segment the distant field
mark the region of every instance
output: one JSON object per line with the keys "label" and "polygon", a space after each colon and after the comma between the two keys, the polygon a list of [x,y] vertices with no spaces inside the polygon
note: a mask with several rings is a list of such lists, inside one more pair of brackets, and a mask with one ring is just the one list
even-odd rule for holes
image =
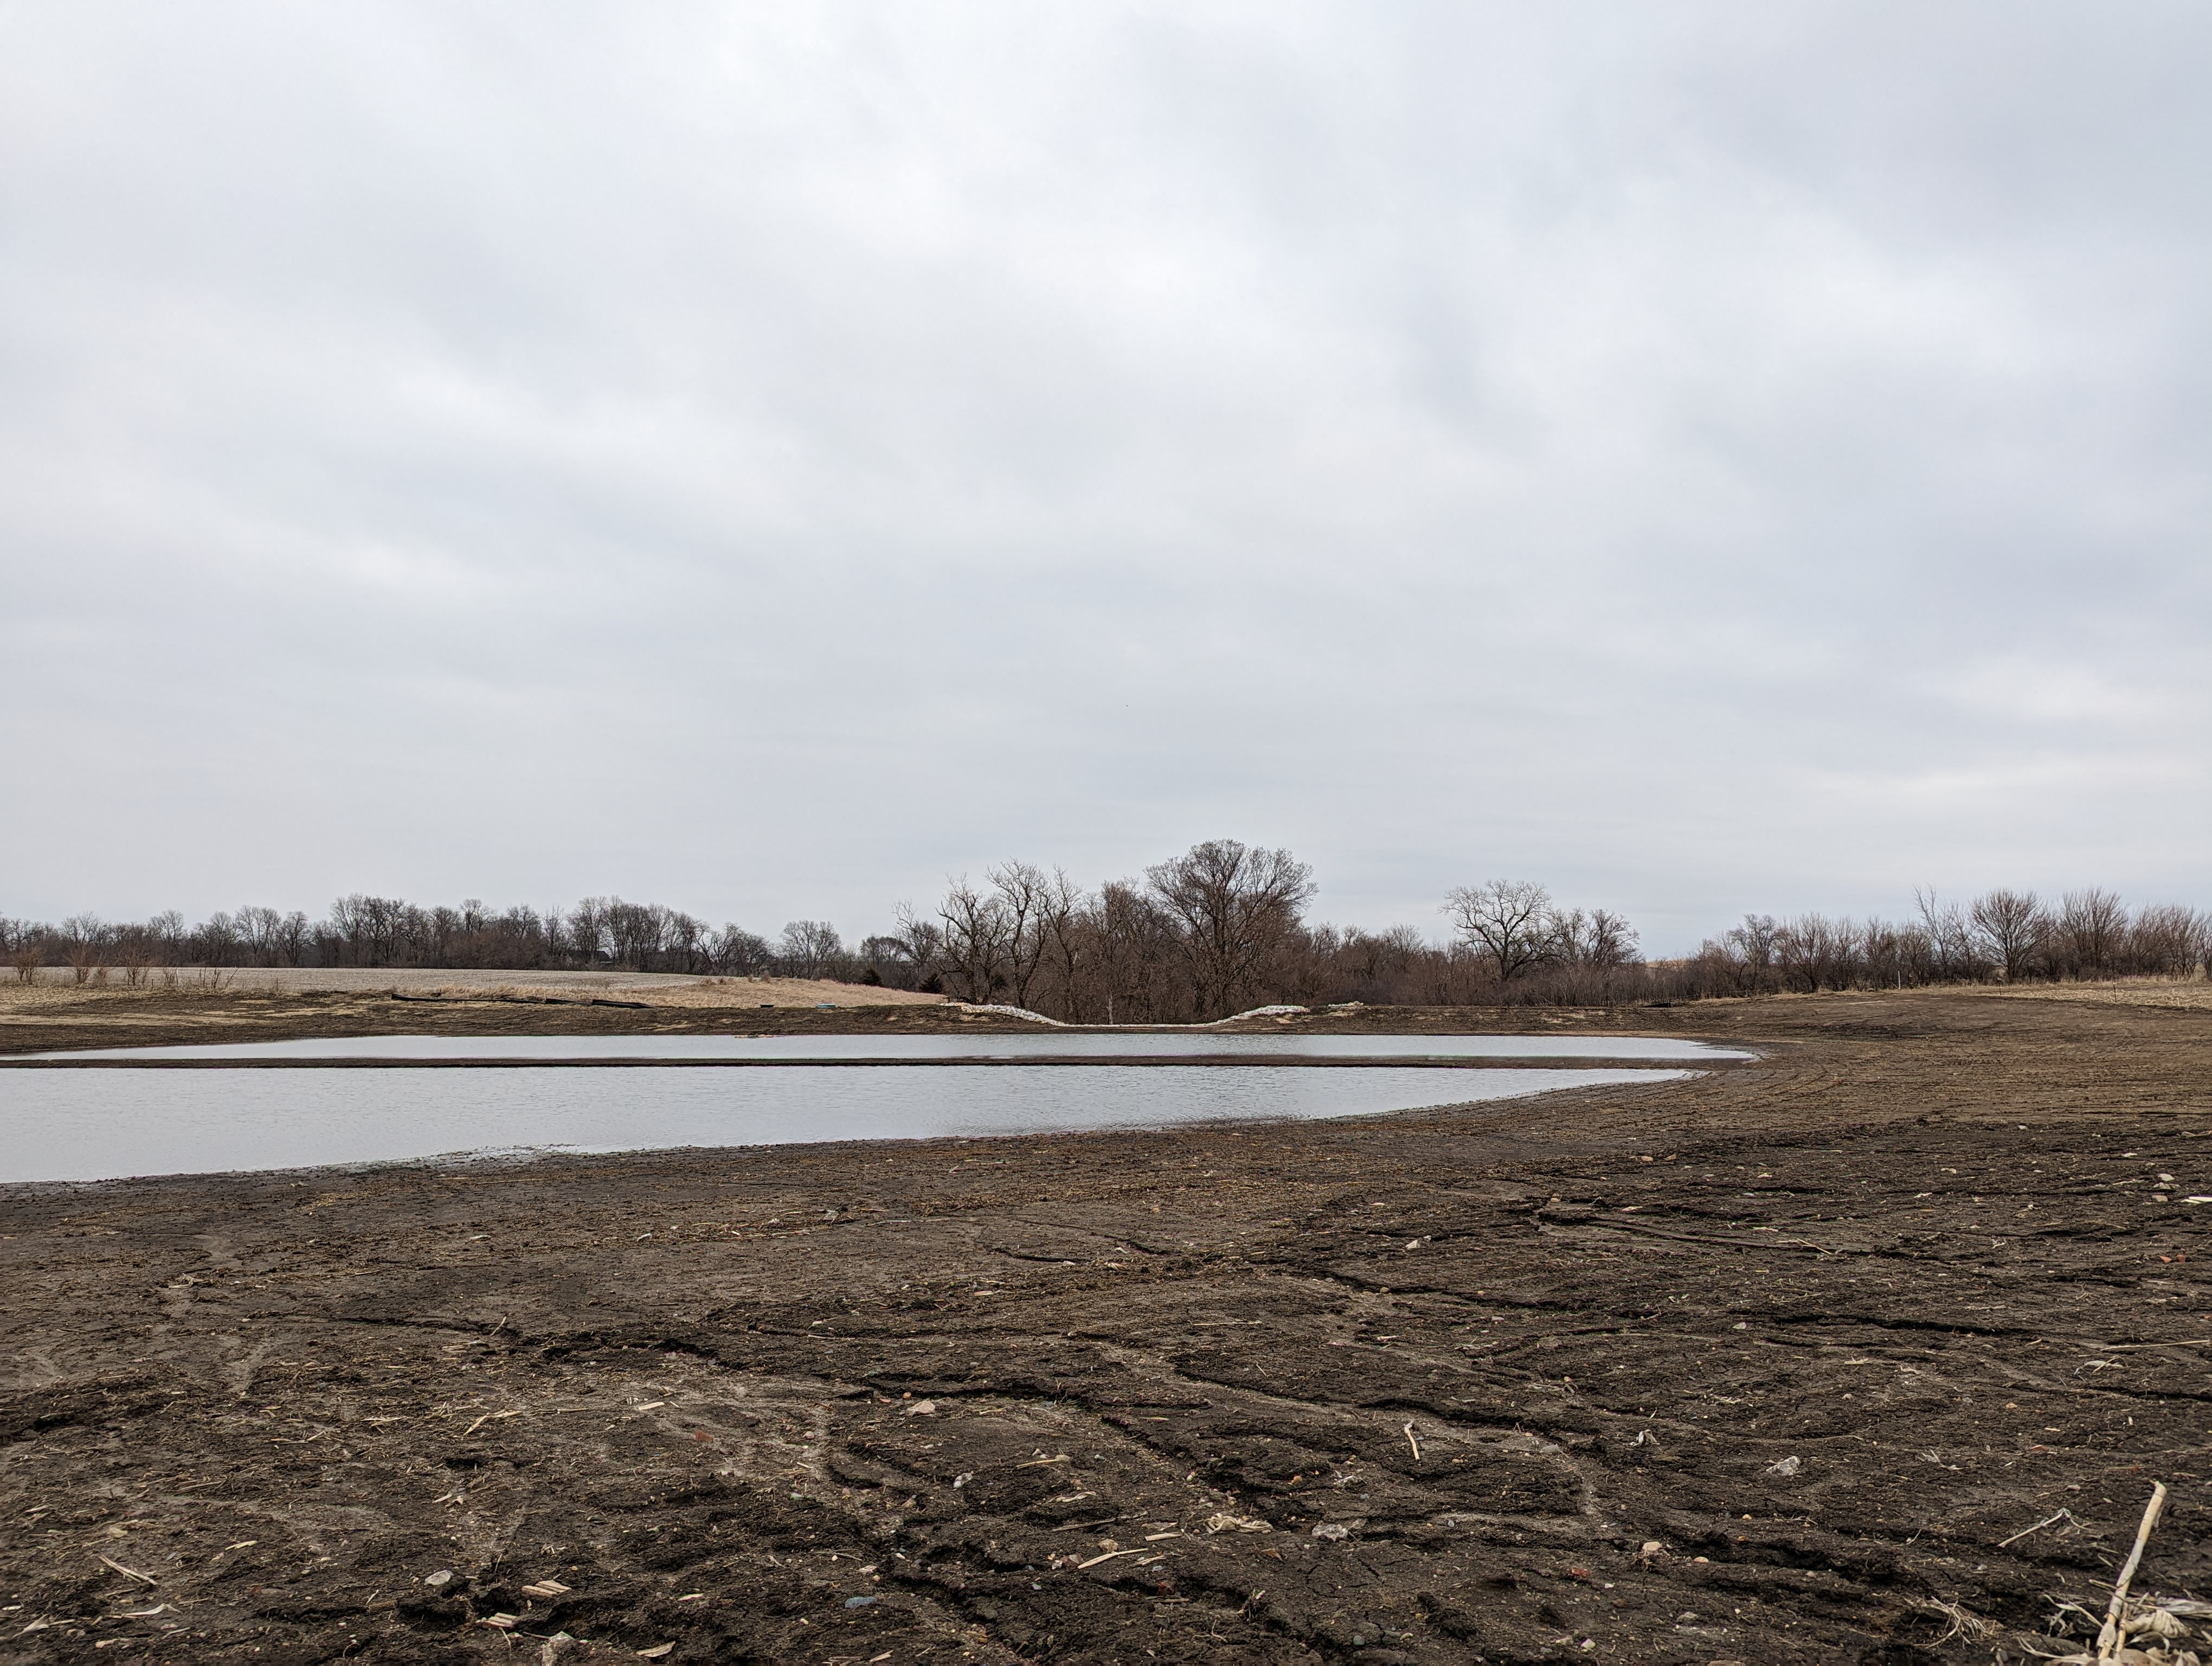
{"label": "distant field", "polygon": [[1996,996],[2011,999],[2094,1002],[2111,1005],[2204,1010],[2212,1009],[2212,982],[2201,978],[2130,977],[2096,982],[2025,982],[2015,985],[1974,985],[1936,986],[1930,993]]}
{"label": "distant field", "polygon": [[[507,994],[577,1000],[614,998],[671,1006],[844,1007],[942,1004],[943,997],[870,986],[791,978],[726,978],[618,971],[538,971],[405,969],[187,969],[151,970],[141,986],[150,993],[173,989],[233,991],[242,994],[356,994],[394,990],[416,995]],[[79,993],[71,970],[46,967],[35,984],[0,983],[0,1004],[44,1005]],[[110,968],[102,991],[126,992],[122,971]]]}

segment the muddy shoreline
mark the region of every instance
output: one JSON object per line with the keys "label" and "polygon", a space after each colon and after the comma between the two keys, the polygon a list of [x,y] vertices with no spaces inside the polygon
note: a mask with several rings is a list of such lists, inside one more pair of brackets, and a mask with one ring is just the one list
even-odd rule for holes
{"label": "muddy shoreline", "polygon": [[[1926,1661],[2017,1659],[2059,1593],[2092,1596],[2124,1555],[2152,1479],[2175,1489],[2138,1584],[2170,1590],[2212,1587],[2212,1295],[2199,1270],[2212,1168],[2212,1012],[1908,994],[1775,1000],[1542,1018],[1428,1012],[1332,1014],[1329,1029],[1663,1033],[1753,1045],[1758,1062],[1684,1081],[1339,1123],[813,1146],[2,1189],[0,1660],[635,1660],[882,1662]],[[5,1051],[334,1034],[901,1029],[975,1024],[939,1008],[775,1013],[136,995],[0,1025]],[[1967,1638],[1942,1603],[1996,1629]]]}

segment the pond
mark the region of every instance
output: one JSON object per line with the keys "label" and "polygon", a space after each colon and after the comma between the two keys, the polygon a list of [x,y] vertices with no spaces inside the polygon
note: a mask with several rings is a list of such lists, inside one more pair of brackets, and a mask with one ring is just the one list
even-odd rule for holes
{"label": "pond", "polygon": [[1341,1035],[1048,1031],[1034,1033],[738,1036],[684,1035],[453,1037],[404,1035],[51,1053],[0,1061],[0,1066],[53,1062],[147,1065],[210,1061],[297,1065],[353,1060],[425,1064],[483,1061],[700,1063],[964,1063],[985,1061],[1221,1060],[1238,1062],[1517,1060],[1739,1061],[1754,1055],[1686,1039],[1640,1037],[1486,1035]]}
{"label": "pond", "polygon": [[1563,1088],[1674,1080],[1692,1073],[1680,1069],[1499,1067],[1239,1068],[1234,1066],[1077,1064],[789,1064],[779,1068],[686,1068],[646,1063],[621,1071],[525,1064],[502,1068],[253,1068],[204,1060],[191,1067],[0,1069],[0,1182],[85,1181],[131,1177],[386,1163],[502,1152],[587,1152],[1164,1127],[1189,1122],[1345,1117],[1513,1097]]}

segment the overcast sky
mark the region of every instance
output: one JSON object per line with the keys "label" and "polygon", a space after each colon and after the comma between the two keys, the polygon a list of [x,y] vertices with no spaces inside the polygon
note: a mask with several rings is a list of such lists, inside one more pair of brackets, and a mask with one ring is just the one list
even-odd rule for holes
{"label": "overcast sky", "polygon": [[1325,918],[1437,930],[1446,888],[1504,875],[1627,911],[1656,952],[1687,947],[1745,910],[1904,909],[1915,886],[2115,885],[2133,898],[2211,903],[2212,16],[2200,4],[1139,5],[537,6],[437,4],[0,4],[0,914],[325,906],[341,891],[544,904],[611,891],[769,931],[803,914],[859,933],[1005,855],[1109,879],[1215,836],[1288,846],[1316,865]]}

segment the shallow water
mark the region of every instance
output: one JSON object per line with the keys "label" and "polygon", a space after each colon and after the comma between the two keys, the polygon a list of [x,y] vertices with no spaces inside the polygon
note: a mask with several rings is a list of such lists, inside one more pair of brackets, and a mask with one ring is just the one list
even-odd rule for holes
{"label": "shallow water", "polygon": [[57,1181],[395,1162],[468,1153],[522,1151],[603,1152],[1157,1127],[1205,1121],[1331,1118],[1504,1097],[1575,1086],[1676,1080],[1683,1070],[1152,1067],[896,1066],[870,1070],[799,1065],[776,1070],[640,1067],[617,1071],[526,1067],[496,1070],[120,1069],[0,1072],[0,1182]]}
{"label": "shallow water", "polygon": [[1694,1041],[1642,1037],[1206,1034],[1187,1031],[1048,1032],[903,1035],[493,1037],[390,1036],[78,1051],[30,1055],[40,1060],[118,1061],[150,1066],[170,1061],[419,1061],[532,1059],[547,1061],[663,1060],[743,1062],[920,1062],[979,1060],[1225,1058],[1314,1059],[1559,1059],[1738,1061],[1753,1055]]}

